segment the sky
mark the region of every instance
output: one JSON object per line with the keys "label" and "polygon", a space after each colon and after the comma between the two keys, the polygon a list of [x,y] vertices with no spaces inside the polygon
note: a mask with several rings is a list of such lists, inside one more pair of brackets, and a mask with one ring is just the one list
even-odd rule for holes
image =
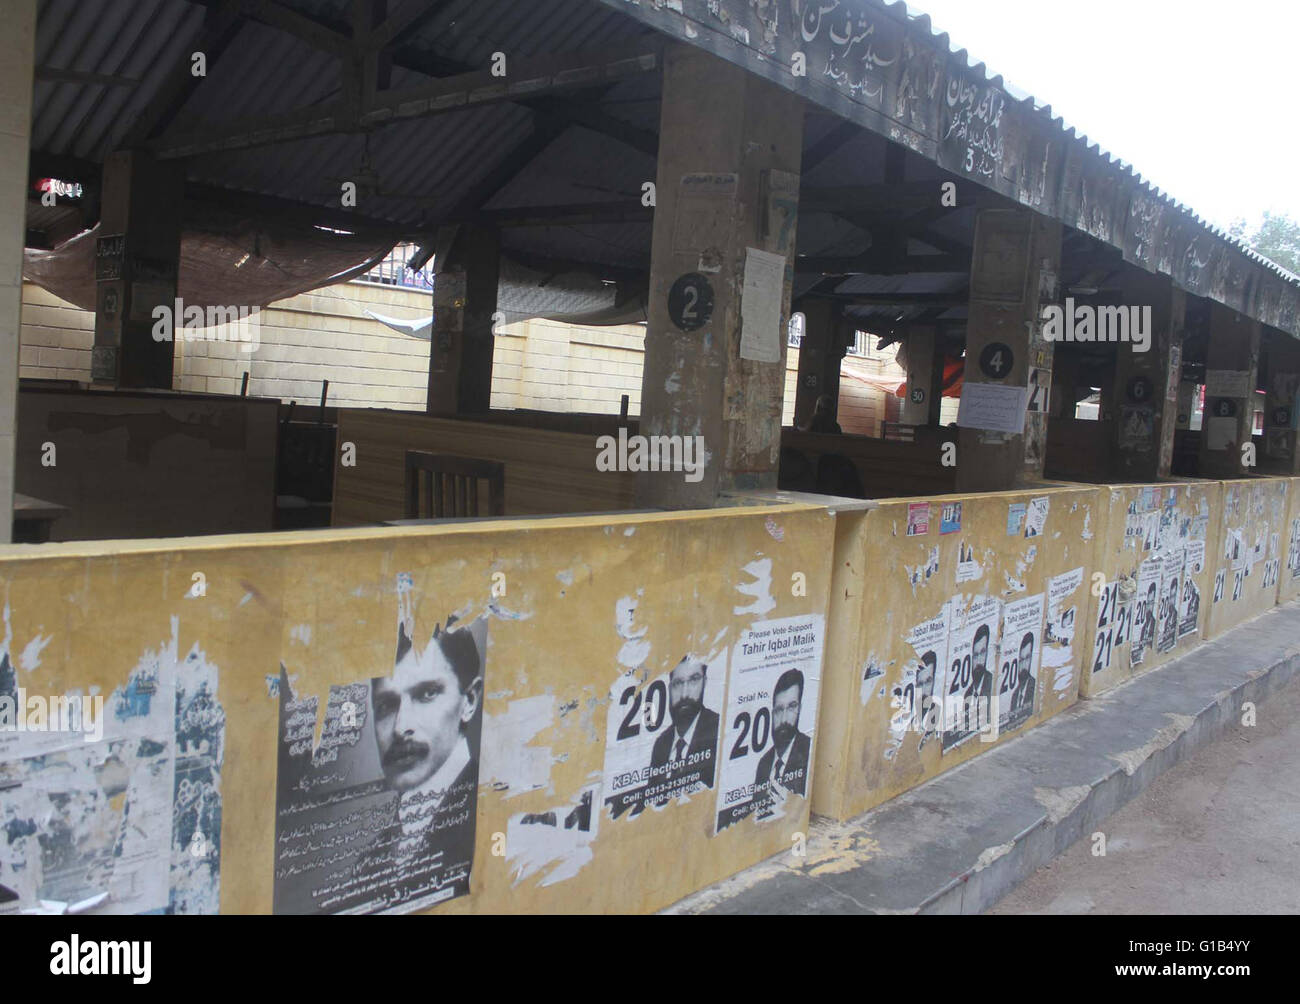
{"label": "sky", "polygon": [[935,29],[949,33],[951,43],[1015,87],[1052,106],[1052,114],[1137,170],[1142,176],[1224,230],[1241,217],[1253,228],[1265,210],[1300,219],[1300,132],[1286,108],[1300,78],[1300,0],[907,0],[910,10],[930,14]]}

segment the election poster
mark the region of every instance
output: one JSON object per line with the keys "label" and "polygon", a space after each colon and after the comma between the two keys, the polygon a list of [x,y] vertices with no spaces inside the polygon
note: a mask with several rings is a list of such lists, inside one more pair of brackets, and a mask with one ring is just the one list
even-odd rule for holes
{"label": "election poster", "polygon": [[806,615],[753,623],[740,637],[732,649],[719,774],[715,834],[753,815],[760,822],[782,817],[791,801],[810,795],[810,768],[819,691],[824,633],[823,615]]}
{"label": "election poster", "polygon": [[1164,653],[1173,649],[1176,643],[1179,620],[1179,608],[1184,562],[1184,548],[1180,546],[1167,549],[1160,557],[1161,579],[1158,596],[1157,615],[1157,652]]}
{"label": "election poster", "polygon": [[688,654],[669,669],[642,684],[642,674],[634,670],[620,676],[611,689],[607,715],[604,773],[604,803],[612,817],[637,816],[647,808],[666,808],[672,801],[715,786],[720,719],[726,682],[726,650],[713,657]]}
{"label": "election poster", "polygon": [[1000,733],[1014,730],[1024,725],[1034,713],[1039,702],[1038,693],[1039,668],[1041,657],[1043,623],[1045,611],[1045,596],[1041,594],[1006,603],[1003,608],[998,681],[998,720]]}
{"label": "election poster", "polygon": [[1191,541],[1186,546],[1184,554],[1183,581],[1178,614],[1178,639],[1197,633],[1198,628],[1201,602],[1200,590],[1196,583],[1196,577],[1204,571],[1206,549],[1204,541]]}
{"label": "election poster", "polygon": [[1154,557],[1142,562],[1139,567],[1132,642],[1130,651],[1131,665],[1136,666],[1143,664],[1148,649],[1154,647],[1156,639],[1156,620],[1162,562],[1160,558]]}
{"label": "election poster", "polygon": [[[915,730],[918,734],[918,751],[939,735],[943,725],[942,719],[944,674],[942,669],[946,666],[950,629],[950,602],[944,604],[939,615],[914,626],[905,639],[915,652],[916,658],[910,673],[905,676],[899,707],[891,724],[891,749],[895,751],[908,730]],[[886,758],[893,759],[888,750]]]}
{"label": "election poster", "polygon": [[996,596],[977,597],[963,610],[958,599],[953,601],[953,622],[943,689],[944,727],[942,750],[946,753],[965,743],[981,731],[992,728],[992,706],[1000,620],[1000,602]]}
{"label": "election poster", "polygon": [[1048,579],[1046,625],[1044,631],[1042,665],[1045,677],[1050,677],[1051,688],[1060,698],[1078,686],[1074,674],[1075,663],[1074,640],[1077,632],[1082,626],[1078,621],[1078,605],[1076,597],[1084,580],[1084,567],[1079,567],[1052,577]]}
{"label": "election poster", "polygon": [[1106,585],[1100,597],[1097,627],[1095,637],[1092,675],[1097,675],[1109,669],[1115,652],[1128,642],[1132,631],[1134,602],[1131,597],[1127,600],[1123,600],[1123,587],[1120,581],[1113,581]]}
{"label": "election poster", "polygon": [[286,666],[281,666],[273,912],[277,914],[393,914],[413,912],[468,893],[474,850],[487,627],[486,617],[463,626],[454,621],[417,633],[407,606],[399,614],[394,666],[390,674],[330,688],[322,724],[318,726],[318,696],[294,695]]}

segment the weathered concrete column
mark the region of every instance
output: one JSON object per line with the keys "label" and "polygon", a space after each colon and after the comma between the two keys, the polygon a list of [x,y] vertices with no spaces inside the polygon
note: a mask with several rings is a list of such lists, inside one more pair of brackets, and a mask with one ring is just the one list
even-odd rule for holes
{"label": "weathered concrete column", "polygon": [[96,312],[92,366],[92,380],[129,388],[172,388],[175,340],[184,322],[183,317],[172,316],[172,339],[155,339],[155,307],[163,306],[174,313],[179,265],[184,169],[180,162],[160,162],[141,151],[120,151],[110,154],[104,163],[101,225],[96,244]]}
{"label": "weathered concrete column", "polygon": [[[722,490],[773,490],[777,484],[787,342],[803,131],[803,102],[797,96],[693,46],[672,47],[665,59],[660,148],[640,431],[645,436],[701,437],[708,460],[701,481],[691,484],[680,473],[644,472],[637,481],[640,504],[673,509],[712,506]],[[746,289],[746,272],[755,285]]]}
{"label": "weathered concrete column", "polygon": [[1179,385],[1181,379],[1186,312],[1186,292],[1174,287],[1169,277],[1141,272],[1124,278],[1124,307],[1129,308],[1126,323],[1131,329],[1135,322],[1144,325],[1148,308],[1150,313],[1150,330],[1143,330],[1144,340],[1115,343],[1116,363],[1113,387],[1114,420],[1111,424],[1113,472],[1118,480],[1153,481],[1170,476],[1176,425]]}
{"label": "weathered concrete column", "polygon": [[22,255],[25,231],[28,156],[34,70],[36,0],[14,0],[6,5],[4,32],[0,33],[0,543],[9,543],[12,531],[22,288]]}
{"label": "weathered concrete column", "polygon": [[804,337],[800,348],[794,420],[796,428],[812,420],[817,400],[824,394],[831,396],[834,414],[838,411],[841,364],[846,354],[847,346],[840,306],[832,300],[811,298],[800,305],[805,317]]}
{"label": "weathered concrete column", "polygon": [[1266,389],[1263,454],[1259,459],[1259,471],[1264,474],[1300,475],[1300,444],[1298,434],[1297,395],[1300,391],[1300,340],[1276,332],[1261,349],[1261,367],[1266,376]]}
{"label": "weathered concrete column", "polygon": [[938,426],[942,396],[943,356],[937,345],[937,328],[933,325],[912,325],[906,337],[907,389],[901,406],[900,423],[904,425],[923,426]]}
{"label": "weathered concrete column", "polygon": [[[1061,225],[1025,209],[981,209],[976,220],[964,382],[963,403],[956,476],[957,489],[962,492],[1007,490],[1042,478],[1046,447],[1047,409],[1026,413],[1022,431],[992,431],[987,426],[997,423],[994,413],[1006,415],[1009,426],[1020,427],[1018,418],[1006,404],[1010,392],[982,390],[980,385],[1037,389],[1036,401],[1046,401],[1054,347],[1043,335],[1042,306],[1056,302],[1062,238]],[[968,408],[982,398],[987,406],[977,426]]]}
{"label": "weathered concrete column", "polygon": [[439,237],[439,249],[435,262],[434,313],[427,406],[428,413],[440,415],[485,414],[490,410],[494,341],[493,332],[498,293],[500,253],[499,231],[493,228],[466,225]]}
{"label": "weathered concrete column", "polygon": [[1241,448],[1252,441],[1261,330],[1261,324],[1213,301],[1210,305],[1210,325],[1206,364],[1206,403],[1201,435],[1199,466],[1200,477],[1210,478],[1230,478],[1256,473],[1255,469],[1246,463],[1246,452]]}

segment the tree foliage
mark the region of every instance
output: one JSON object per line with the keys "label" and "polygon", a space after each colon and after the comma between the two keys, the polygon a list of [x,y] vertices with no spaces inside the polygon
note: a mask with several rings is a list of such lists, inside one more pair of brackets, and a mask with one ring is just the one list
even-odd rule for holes
{"label": "tree foliage", "polygon": [[1255,250],[1290,271],[1300,274],[1300,222],[1291,219],[1288,215],[1265,212],[1258,227],[1250,232],[1245,220],[1238,219],[1230,229],[1231,235],[1243,241]]}

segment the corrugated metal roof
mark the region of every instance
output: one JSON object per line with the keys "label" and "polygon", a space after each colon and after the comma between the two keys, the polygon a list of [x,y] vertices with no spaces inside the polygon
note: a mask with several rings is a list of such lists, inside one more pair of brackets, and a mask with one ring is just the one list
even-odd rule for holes
{"label": "corrugated metal roof", "polygon": [[1295,284],[1300,286],[1300,277],[1259,253],[1242,241],[1216,226],[1136,172],[1131,164],[1114,155],[1066,122],[1063,117],[1053,115],[1051,105],[1016,87],[1000,75],[994,75],[982,61],[977,61],[965,48],[958,48],[947,33],[935,28],[931,18],[914,4],[910,5],[904,0],[874,0],[877,4],[887,8],[900,9],[913,24],[927,31],[956,57],[963,60],[971,71],[981,75],[986,82],[999,86],[1020,103],[1034,109],[1036,113],[1049,119],[1070,137],[1075,137],[1089,149],[1142,185],[1143,189],[1190,215],[1195,222],[1204,227],[1217,238],[1228,242],[1253,261]]}
{"label": "corrugated metal roof", "polygon": [[[120,144],[165,85],[170,70],[193,51],[214,0],[40,0],[36,49],[37,67],[135,81],[124,85],[38,78],[34,89],[33,150],[97,163]],[[385,125],[371,139],[371,156],[387,194],[366,195],[365,215],[420,227],[454,208],[530,134],[536,118],[522,103],[493,105]],[[409,62],[441,65],[443,72],[486,66],[498,50],[513,58],[609,49],[656,33],[626,12],[648,6],[617,7],[586,0],[449,0],[399,42],[398,50]],[[250,21],[244,24],[179,111],[170,128],[221,128],[222,124],[332,101],[341,84],[338,60],[288,32]],[[191,159],[187,169],[192,180],[319,205],[337,205],[338,180],[359,164],[364,146],[359,136],[334,135]],[[645,154],[573,127],[495,196],[492,206],[602,201],[601,187],[616,199],[649,167]],[[1003,88],[1017,102],[1140,183],[1142,190],[1168,202],[1250,260],[1296,286],[1300,279],[1196,216],[1053,115],[1050,106],[1010,86],[934,27],[928,16],[900,1],[860,0],[864,7],[891,12],[931,37],[980,79]],[[548,249],[561,257],[610,253],[598,260],[622,264],[649,260],[649,226],[636,223],[528,228],[505,238],[516,250]],[[652,134],[658,131],[657,74],[621,82],[607,90],[602,110]],[[809,172],[805,182],[861,180],[883,138],[865,131]],[[808,255],[860,253],[860,235],[811,215],[800,223],[800,251]],[[281,6],[348,32],[348,0],[281,0]],[[429,79],[423,74],[397,66],[391,84],[400,88]],[[831,120],[812,123],[806,141],[810,148],[835,125]]]}

